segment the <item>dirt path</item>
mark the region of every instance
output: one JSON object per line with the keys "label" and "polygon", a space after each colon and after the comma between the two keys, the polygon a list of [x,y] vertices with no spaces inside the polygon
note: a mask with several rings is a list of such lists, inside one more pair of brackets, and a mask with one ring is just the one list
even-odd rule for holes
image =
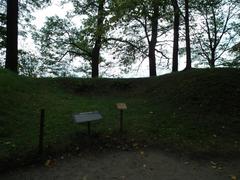
{"label": "dirt path", "polygon": [[122,151],[92,155],[94,154],[85,155],[81,155],[77,157],[73,157],[63,158],[55,161],[53,167],[39,166],[40,165],[16,170],[0,176],[0,180],[76,180],[131,180],[229,180],[235,180],[234,178],[240,177],[240,162],[239,160],[228,162],[202,161],[200,162],[181,157],[173,157],[157,150],[150,149],[143,151]]}

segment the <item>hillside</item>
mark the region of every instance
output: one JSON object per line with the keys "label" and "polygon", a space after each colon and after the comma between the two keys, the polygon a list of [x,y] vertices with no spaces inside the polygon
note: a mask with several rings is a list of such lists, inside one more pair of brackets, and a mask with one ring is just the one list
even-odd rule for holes
{"label": "hillside", "polygon": [[[15,160],[33,156],[37,153],[38,143],[39,112],[43,107],[46,111],[45,142],[45,148],[48,153],[70,151],[77,146],[80,151],[93,143],[97,143],[96,147],[102,146],[113,148],[114,141],[112,137],[118,137],[118,123],[119,113],[114,106],[118,102],[125,102],[129,108],[124,112],[124,137],[126,141],[132,141],[143,142],[151,146],[169,147],[175,150],[198,154],[213,154],[226,155],[240,152],[240,71],[235,69],[219,69],[209,70],[193,70],[189,72],[180,72],[152,78],[128,79],[88,79],[66,78],[52,78],[36,79],[17,76],[4,70],[0,70],[0,166],[9,159]],[[98,110],[103,115],[103,121],[93,124],[93,138],[85,137],[86,125],[77,125],[72,122],[72,113],[79,112]]]}

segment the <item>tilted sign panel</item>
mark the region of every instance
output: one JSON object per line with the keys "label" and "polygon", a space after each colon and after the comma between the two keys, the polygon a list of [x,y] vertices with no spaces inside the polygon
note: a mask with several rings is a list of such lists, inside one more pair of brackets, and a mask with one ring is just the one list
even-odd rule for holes
{"label": "tilted sign panel", "polygon": [[102,119],[102,117],[100,113],[96,111],[94,112],[86,112],[73,115],[74,121],[77,123],[79,123],[91,121],[98,120]]}

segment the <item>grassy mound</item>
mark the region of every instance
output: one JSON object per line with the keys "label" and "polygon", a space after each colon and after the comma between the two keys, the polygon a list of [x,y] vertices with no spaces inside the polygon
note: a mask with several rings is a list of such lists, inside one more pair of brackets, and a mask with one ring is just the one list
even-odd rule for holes
{"label": "grassy mound", "polygon": [[[110,144],[118,135],[118,125],[119,113],[114,106],[118,102],[125,102],[129,108],[124,112],[124,129],[125,139],[131,141],[143,141],[151,145],[171,147],[176,150],[193,153],[201,153],[228,154],[240,152],[240,79],[240,71],[235,69],[219,69],[209,70],[194,70],[187,72],[175,73],[153,78],[127,79],[98,79],[54,78],[35,79],[18,76],[4,70],[0,70],[0,161],[0,166],[7,160],[12,159],[21,161],[23,157],[32,157],[37,152],[40,109],[45,108],[46,114],[45,137],[44,141],[46,151],[50,152],[65,151],[76,146],[79,152],[91,143],[99,143]],[[84,135],[86,128],[85,124],[77,125],[72,122],[72,114],[76,112],[94,111],[98,110],[104,118],[100,123],[93,123],[94,136],[87,139]]]}

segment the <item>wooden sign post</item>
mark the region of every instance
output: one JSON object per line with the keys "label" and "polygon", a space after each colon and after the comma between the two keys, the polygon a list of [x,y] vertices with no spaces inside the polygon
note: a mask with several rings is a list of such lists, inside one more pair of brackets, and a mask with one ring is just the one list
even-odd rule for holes
{"label": "wooden sign post", "polygon": [[118,103],[117,102],[116,107],[120,112],[120,131],[122,134],[123,130],[123,110],[126,110],[127,109],[127,105],[124,103]]}

